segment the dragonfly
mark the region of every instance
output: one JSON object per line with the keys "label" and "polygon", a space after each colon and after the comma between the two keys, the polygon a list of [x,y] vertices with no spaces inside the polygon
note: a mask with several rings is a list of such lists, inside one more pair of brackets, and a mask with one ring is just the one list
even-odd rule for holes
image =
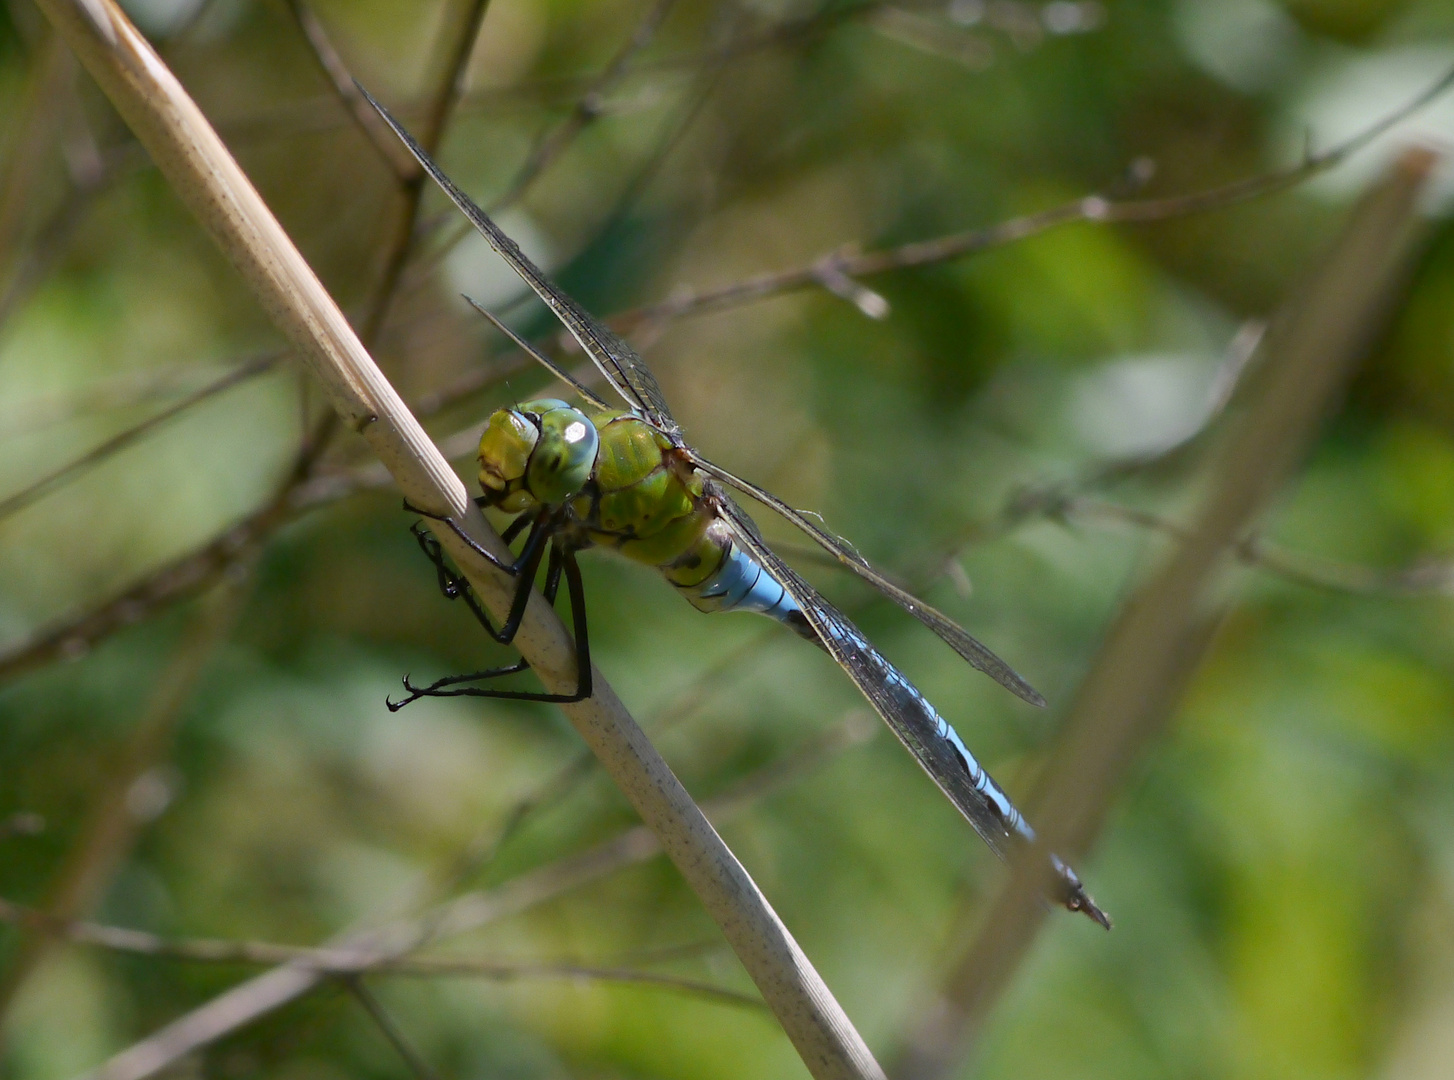
{"label": "dragonfly", "polygon": [[[527,660],[418,685],[405,676],[406,698],[387,702],[392,711],[425,697],[470,696],[565,703],[587,699],[593,690],[584,591],[575,553],[590,547],[613,548],[627,557],[654,567],[693,605],[704,612],[749,611],[770,616],[828,653],[994,853],[1006,860],[1018,849],[1035,845],[1035,833],[1005,793],[921,692],[877,650],[859,629],[767,545],[754,521],[732,496],[733,490],[770,509],[807,535],[835,560],[923,623],[966,661],[1027,702],[1043,706],[1045,701],[1018,673],[960,626],[877,571],[849,545],[775,495],[708,460],[688,443],[652,372],[637,352],[550,280],[478,205],[453,183],[388,110],[360,86],[362,93],[437,185],[566,328],[625,406],[617,409],[475,302],[469,302],[517,345],[581,397],[589,412],[556,398],[542,398],[499,409],[490,416],[480,442],[480,505],[516,515],[501,536],[508,545],[527,533],[519,553],[509,562],[480,547],[449,518],[442,519],[470,548],[517,582],[509,612],[497,628],[465,581],[448,568],[438,542],[417,523],[413,533],[436,569],[444,596],[463,600],[493,640],[509,645],[518,628],[544,559],[546,566],[542,594],[553,605],[563,576],[568,589],[578,668],[577,686],[571,694],[512,690],[481,684],[528,669]],[[1070,866],[1051,853],[1047,899],[1087,915],[1108,930],[1111,924]]]}

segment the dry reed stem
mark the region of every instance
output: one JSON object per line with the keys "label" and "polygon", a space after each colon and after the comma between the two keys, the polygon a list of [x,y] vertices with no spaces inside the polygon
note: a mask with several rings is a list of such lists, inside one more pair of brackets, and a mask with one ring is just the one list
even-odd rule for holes
{"label": "dry reed stem", "polygon": [[[1328,256],[1286,304],[1261,343],[1266,357],[1248,385],[1246,402],[1209,457],[1207,494],[1174,548],[1120,611],[1082,685],[1031,804],[1045,846],[1079,862],[1097,837],[1120,785],[1146,748],[1163,730],[1220,622],[1221,609],[1211,598],[1218,581],[1249,531],[1274,499],[1309,447],[1324,415],[1338,398],[1407,272],[1422,232],[1418,204],[1438,158],[1431,150],[1407,150],[1386,177],[1362,198]],[[974,939],[944,980],[940,996],[892,1069],[895,1080],[939,1080],[957,1071],[993,1004],[1008,984],[1045,918],[1038,860],[1020,858]]]}
{"label": "dry reed stem", "polygon": [[[266,311],[320,381],[340,418],[367,440],[413,505],[459,523],[477,542],[505,556],[505,549],[468,498],[465,488],[372,360],[350,326],[176,78],[111,0],[38,0],[41,7],[152,156],[172,186],[244,276]],[[720,927],[812,1074],[823,1080],[883,1076],[866,1045],[770,905],[599,674],[592,699],[562,707]],[[537,595],[532,599],[516,643],[549,692],[569,692],[576,683],[573,644],[553,610]],[[438,537],[490,609],[504,612],[511,583],[443,527]]]}

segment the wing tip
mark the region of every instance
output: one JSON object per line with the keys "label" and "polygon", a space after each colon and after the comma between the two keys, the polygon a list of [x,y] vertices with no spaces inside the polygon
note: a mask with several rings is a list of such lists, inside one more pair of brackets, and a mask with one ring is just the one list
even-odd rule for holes
{"label": "wing tip", "polygon": [[1044,708],[1048,707],[1047,699],[1022,679],[1018,687],[1012,688],[1022,700],[1038,708]]}

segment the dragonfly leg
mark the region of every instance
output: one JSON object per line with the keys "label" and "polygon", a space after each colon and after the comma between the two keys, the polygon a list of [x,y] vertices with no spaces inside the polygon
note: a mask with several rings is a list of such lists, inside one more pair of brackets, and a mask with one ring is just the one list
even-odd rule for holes
{"label": "dragonfly leg", "polygon": [[445,677],[425,686],[418,686],[406,675],[402,681],[408,696],[397,701],[386,697],[386,705],[391,712],[398,711],[414,701],[424,697],[458,696],[460,691],[447,689],[466,683],[482,681],[518,673],[528,669],[529,665],[523,658],[512,664],[465,674]]}
{"label": "dragonfly leg", "polygon": [[502,644],[509,644],[517,633],[544,550],[544,540],[550,531],[550,524],[544,519],[530,519],[521,517],[506,530],[506,536],[513,539],[525,525],[533,520],[534,526],[515,564],[508,568],[517,580],[509,614],[505,623],[496,629],[466,579],[450,570],[445,563],[441,546],[433,536],[417,524],[410,529],[424,554],[436,568],[441,593],[448,599],[463,599],[476,619],[492,639]]}
{"label": "dragonfly leg", "polygon": [[[501,571],[513,577],[521,571],[527,559],[530,549],[530,540],[527,540],[527,546],[513,562],[506,562],[482,546],[466,533],[453,518],[432,514],[415,506],[406,499],[402,502],[405,510],[433,520],[443,522],[475,553]],[[503,538],[507,543],[513,540],[523,526],[523,522],[533,521],[538,525],[545,523],[544,515],[533,519],[523,516],[512,523]]]}
{"label": "dragonfly leg", "polygon": [[396,703],[390,699],[386,703],[393,712],[422,697],[466,696],[551,703],[571,703],[587,699],[593,690],[583,583],[574,554],[553,545],[544,590],[547,600],[554,601],[563,572],[570,595],[578,671],[577,687],[572,694],[554,694],[541,692],[497,690],[467,684],[486,681],[525,670],[529,665],[523,659],[512,665],[442,679],[423,687],[416,686],[406,677],[403,684],[409,695]]}

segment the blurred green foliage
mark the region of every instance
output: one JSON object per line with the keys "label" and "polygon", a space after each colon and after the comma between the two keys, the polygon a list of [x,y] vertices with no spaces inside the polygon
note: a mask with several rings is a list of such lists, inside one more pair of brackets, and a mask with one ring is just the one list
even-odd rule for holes
{"label": "blurred green foliage", "polygon": [[[1116,0],[1103,3],[728,1],[679,5],[579,138],[502,218],[597,313],[806,262],[849,242],[871,249],[951,233],[1120,185],[1131,161],[1156,162],[1148,196],[1193,191],[1271,168],[1332,140],[1330,100],[1387,113],[1408,98],[1397,57],[1454,58],[1454,7],[1438,0]],[[668,324],[647,352],[690,437],[712,456],[823,517],[879,564],[911,576],[977,524],[961,560],[972,594],[941,577],[926,592],[1022,670],[1053,703],[1039,716],[970,671],[907,618],[828,575],[817,575],[930,696],[1011,791],[1023,794],[1118,604],[1160,545],[1144,532],[1033,516],[999,530],[1015,492],[1081,480],[1194,431],[1236,328],[1271,313],[1335,232],[1349,199],[1389,154],[1383,142],[1334,176],[1270,199],[1151,226],[1074,226],[997,250],[870,280],[892,306],[881,323],[828,293],[804,292]],[[1443,1078],[1454,1053],[1454,623],[1445,572],[1413,595],[1350,595],[1243,568],[1231,576],[1237,604],[1164,742],[1151,748],[1083,875],[1119,923],[1108,937],[1083,920],[1054,917],[963,1072],[977,1077]],[[317,944],[357,922],[397,912],[581,752],[565,719],[546,707],[438,700],[387,713],[399,677],[469,670],[505,656],[438,594],[392,494],[362,494],[304,515],[267,544],[236,627],[212,653],[171,746],[127,800],[140,828],[93,917],[162,934]],[[13,492],[275,341],[266,320],[83,75],[68,75],[0,267],[0,493]],[[882,734],[757,803],[723,830],[882,1058],[913,1031],[1001,871],[898,745]],[[288,468],[316,393],[282,368],[209,401],[0,524],[0,631],[7,642],[101,600],[222,531],[264,500]],[[396,201],[385,166],[332,98],[284,4],[272,0],[133,0],[128,3],[342,304],[365,310]],[[586,558],[595,658],[697,796],[725,791],[861,707],[848,681],[814,650],[746,617],[701,618],[642,568]],[[1378,568],[1446,558],[1454,542],[1454,233],[1439,224],[1401,306],[1268,530],[1288,549]],[[802,1077],[803,1068],[768,1015],[653,988],[539,977],[512,982],[377,977],[371,985],[443,1077]],[[167,666],[199,625],[192,605],[148,615],[88,653],[0,688],[0,815],[41,814],[43,833],[0,837],[0,897],[42,904]],[[641,0],[493,0],[441,161],[486,205],[632,32],[646,9]],[[0,1074],[18,1080],[73,1077],[252,971],[66,947],[52,951],[12,1004]],[[443,946],[453,954],[650,968],[750,992],[750,985],[670,866],[658,858]],[[432,274],[407,277],[377,355],[410,398],[497,363],[501,345],[454,297],[467,288],[505,310],[520,290],[467,239]],[[399,1077],[407,1070],[344,989],[329,985],[219,1043],[188,1071],[218,1077]],[[443,4],[320,0],[313,8],[353,72],[414,122],[439,62]],[[632,826],[624,801],[589,769],[457,887],[499,884]],[[0,126],[9,170],[46,33],[27,0],[0,7]],[[1179,457],[1096,488],[1096,494],[1174,516],[1194,491],[1195,465]],[[546,385],[531,371],[461,402],[432,421],[439,436],[477,427],[492,408]],[[1454,106],[1442,102],[1395,137],[1454,135]],[[329,470],[367,463],[351,436],[330,451]],[[107,182],[79,195],[88,154],[102,162]],[[16,956],[19,934],[3,928],[0,964]],[[544,333],[549,322],[520,306],[519,326]]]}

